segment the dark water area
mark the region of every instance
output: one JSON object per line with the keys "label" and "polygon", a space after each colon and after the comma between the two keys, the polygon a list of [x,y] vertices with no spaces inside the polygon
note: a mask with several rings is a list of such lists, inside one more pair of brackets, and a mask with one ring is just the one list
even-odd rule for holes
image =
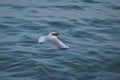
{"label": "dark water area", "polygon": [[[0,80],[120,80],[120,0],[0,0]],[[69,49],[65,50],[60,50],[55,47],[51,45],[46,43],[42,45],[38,43],[38,38],[43,35],[47,34],[54,31],[58,32],[62,35],[59,36],[62,41],[70,47]]]}

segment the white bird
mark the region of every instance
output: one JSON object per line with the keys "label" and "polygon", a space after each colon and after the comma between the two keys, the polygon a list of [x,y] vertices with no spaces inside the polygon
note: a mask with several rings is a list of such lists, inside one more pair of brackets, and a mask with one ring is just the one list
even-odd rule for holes
{"label": "white bird", "polygon": [[51,33],[45,36],[41,36],[38,41],[38,42],[43,43],[44,42],[48,42],[61,49],[68,49],[69,47],[58,39],[59,32],[58,34],[58,32],[51,32]]}

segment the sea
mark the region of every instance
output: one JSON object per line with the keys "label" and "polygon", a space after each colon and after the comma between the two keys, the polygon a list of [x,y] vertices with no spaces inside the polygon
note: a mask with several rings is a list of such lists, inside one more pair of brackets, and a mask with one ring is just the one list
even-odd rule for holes
{"label": "sea", "polygon": [[[120,80],[120,0],[0,0],[0,80]],[[60,32],[59,39],[71,48],[64,50],[58,49],[58,48],[46,42],[42,44],[38,43],[39,37],[49,34],[51,32]]]}

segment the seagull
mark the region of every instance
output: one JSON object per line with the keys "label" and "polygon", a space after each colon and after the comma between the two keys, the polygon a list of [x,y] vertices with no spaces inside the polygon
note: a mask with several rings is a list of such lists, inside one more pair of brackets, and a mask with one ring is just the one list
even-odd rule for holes
{"label": "seagull", "polygon": [[60,49],[68,49],[70,47],[68,46],[59,40],[58,37],[59,33],[57,32],[52,32],[47,35],[43,36],[41,36],[38,40],[38,42],[42,44],[42,43],[47,42],[48,42]]}

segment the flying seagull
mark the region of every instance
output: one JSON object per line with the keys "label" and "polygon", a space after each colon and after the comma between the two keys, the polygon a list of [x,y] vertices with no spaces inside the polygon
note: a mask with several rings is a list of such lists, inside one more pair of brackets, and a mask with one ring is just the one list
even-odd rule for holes
{"label": "flying seagull", "polygon": [[58,48],[61,49],[68,49],[69,47],[58,39],[58,37],[59,33],[57,32],[51,32],[51,33],[45,36],[41,36],[38,41],[38,42],[42,44],[42,43],[47,42],[51,43],[52,44]]}

